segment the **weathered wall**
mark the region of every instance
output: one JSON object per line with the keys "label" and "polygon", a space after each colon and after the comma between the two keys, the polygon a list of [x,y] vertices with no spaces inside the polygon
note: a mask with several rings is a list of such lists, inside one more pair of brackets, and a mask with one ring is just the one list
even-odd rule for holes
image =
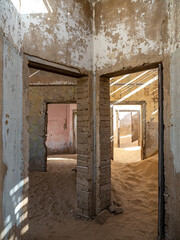
{"label": "weathered wall", "polygon": [[138,67],[148,66],[153,63],[162,62],[163,66],[164,84],[163,90],[164,94],[164,148],[165,182],[165,207],[166,239],[171,239],[175,240],[179,239],[180,233],[179,227],[180,216],[177,209],[180,209],[180,196],[178,184],[179,184],[179,173],[175,173],[174,164],[174,157],[172,153],[171,147],[174,143],[172,137],[170,141],[170,128],[172,116],[171,111],[171,98],[174,93],[174,87],[170,94],[170,86],[172,73],[170,74],[170,56],[180,45],[180,2],[176,0],[148,0],[144,1],[138,0],[129,0],[125,1],[117,0],[113,1],[107,0],[102,1],[96,1],[95,11],[96,13],[95,23],[96,27],[95,45],[96,67],[97,81],[99,81],[99,75],[104,74],[117,72],[122,74],[131,71],[141,69]]}
{"label": "weathered wall", "polygon": [[180,48],[179,48],[171,55],[170,64],[170,79],[171,79],[170,83],[171,105],[171,114],[170,135],[170,139],[171,149],[173,156],[173,162],[171,162],[171,165],[173,165],[174,170],[172,175],[168,177],[170,181],[173,186],[173,188],[169,189],[169,203],[171,208],[170,212],[169,221],[170,223],[174,222],[174,224],[169,226],[168,226],[170,230],[170,234],[173,238],[171,239],[180,239],[180,232],[178,231],[180,224],[180,190],[179,186],[180,180],[180,160],[179,156],[180,142],[179,138],[180,136],[180,108],[179,104],[180,90],[179,80],[180,76],[180,70],[179,66],[180,62]]}
{"label": "weathered wall", "polygon": [[45,6],[43,1],[39,1],[39,6],[35,6],[37,5],[35,0],[30,0],[30,8],[24,9],[23,2],[21,3],[22,33],[24,40],[24,52],[34,56],[37,56],[55,62],[61,63],[70,66],[72,65],[85,70],[91,70],[92,62],[92,7],[88,0],[73,0],[65,1],[67,0],[59,1],[49,0],[49,5]]}
{"label": "weathered wall", "polygon": [[[17,6],[17,7],[21,13],[22,27],[23,49],[25,53],[45,59],[49,61],[63,64],[69,66],[73,66],[79,68],[81,72],[91,74],[92,66],[93,45],[92,30],[92,1],[84,0],[57,1],[49,0],[49,5],[43,6],[44,1],[39,0],[37,5],[37,1],[31,0],[33,1],[26,2],[26,10],[23,1],[20,1],[21,7]],[[92,190],[87,192],[89,196],[83,209],[83,197],[78,204],[81,215],[92,215]],[[91,148],[92,140],[91,138],[89,149],[85,156],[79,156],[80,165],[78,169],[80,173],[84,170],[84,165],[81,169],[81,160],[85,159],[89,163],[85,163],[90,167],[92,163],[92,153],[93,149]],[[88,139],[91,135],[90,130],[92,130],[92,124],[88,121]],[[78,141],[82,144],[86,147],[87,142],[85,137]],[[52,80],[51,84],[58,85],[59,80],[57,78]],[[88,84],[88,96],[92,94],[91,84]],[[91,117],[92,108],[90,106],[88,111],[89,115],[88,118],[91,122]],[[43,84],[48,85],[49,80],[40,82]],[[35,80],[34,82],[30,80],[30,84],[40,84]],[[90,175],[92,169],[87,168]],[[91,188],[92,181],[89,185],[88,189]],[[83,194],[78,189],[78,193]],[[40,154],[44,155],[43,150]],[[31,145],[31,137],[30,139],[30,147]],[[42,138],[40,143],[42,145]],[[72,78],[73,86],[74,84],[73,80]],[[88,104],[90,104],[89,100]],[[80,149],[81,152],[82,147]],[[90,181],[89,177],[88,181]],[[80,103],[81,105],[81,98]]]}
{"label": "weathered wall", "polygon": [[28,156],[28,149],[25,151],[23,140],[24,135],[24,141],[28,142],[28,138],[23,133],[23,127],[25,123],[24,118],[27,114],[23,104],[26,100],[26,87],[23,83],[22,71],[23,59],[21,51],[22,44],[21,35],[21,19],[19,15],[11,2],[0,0],[0,49],[1,53],[0,62],[0,71],[1,73],[0,78],[1,86],[0,99],[2,108],[0,109],[2,122],[2,127],[0,128],[2,136],[0,143],[1,154],[0,163],[0,211],[0,239],[8,239],[17,237],[18,239],[23,238],[27,228],[26,222],[27,218],[27,197],[26,193],[28,182],[27,174]]}
{"label": "weathered wall", "polygon": [[[180,174],[177,170],[177,156],[176,154],[179,150],[179,146],[174,140],[176,141],[177,132],[172,138],[174,130],[177,126],[178,116],[178,106],[176,102],[174,96],[178,97],[177,92],[178,84],[176,85],[175,83],[179,77],[178,75],[177,63],[179,69],[179,58],[177,59],[178,54],[179,56],[180,40],[180,2],[176,0],[167,1],[168,5],[168,29],[169,35],[168,42],[168,46],[164,46],[169,49],[169,55],[164,65],[164,105],[165,127],[165,171],[166,193],[165,197],[166,205],[166,229],[167,239],[179,240],[180,236],[180,228],[179,230],[180,222],[180,212],[178,211],[180,208],[180,190],[179,186],[180,178]],[[177,60],[176,65],[175,62],[176,58]],[[177,131],[180,129],[176,129]]]}
{"label": "weathered wall", "polygon": [[171,109],[172,107],[171,114],[172,112],[171,121],[171,149],[174,156],[174,167],[176,172],[179,173],[180,173],[180,164],[179,155],[180,137],[180,131],[179,127],[180,119],[180,108],[179,101],[180,87],[179,83],[180,73],[179,62],[180,64],[180,49],[179,49],[173,53],[171,57],[170,72],[171,81],[170,86],[170,92],[172,97],[171,100]]}
{"label": "weathered wall", "polygon": [[46,136],[46,124],[47,118],[46,120],[47,103],[76,103],[76,86],[31,86],[29,89],[29,95],[30,111],[29,120],[30,130],[29,128],[30,134],[30,141],[29,145],[30,149],[30,170],[34,170],[45,171],[46,169],[46,149],[45,144]]}
{"label": "weathered wall", "polygon": [[47,154],[73,153],[77,153],[74,145],[73,128],[73,110],[77,110],[77,105],[75,104],[48,104],[47,109],[47,115],[48,120],[47,125],[47,137],[46,142],[47,150]]}
{"label": "weathered wall", "polygon": [[0,150],[1,148],[0,155],[0,197],[0,232],[3,228],[3,222],[2,209],[2,205],[3,187],[4,177],[6,173],[6,166],[3,161],[3,147],[2,130],[2,126],[3,108],[3,70],[2,72],[3,66],[3,37],[4,36],[0,35],[0,71],[0,102],[1,100],[0,109]]}
{"label": "weathered wall", "polygon": [[[174,111],[172,105],[169,104],[173,98],[174,91],[173,84],[170,93],[170,88],[171,78],[174,79],[174,73],[169,71],[171,61],[170,56],[180,45],[180,2],[176,0],[128,0],[124,1],[120,0],[109,0],[95,1],[95,26],[94,47],[92,39],[92,8],[89,1],[72,0],[70,1],[49,1],[50,7],[46,6],[47,13],[43,12],[39,13],[25,14],[22,12],[21,17],[17,12],[10,1],[0,0],[0,30],[3,40],[3,49],[1,41],[0,49],[3,50],[3,61],[1,56],[0,66],[3,70],[3,74],[0,78],[3,83],[3,118],[3,126],[4,136],[3,141],[7,140],[6,151],[3,156],[7,154],[11,158],[3,160],[8,165],[13,158],[18,164],[12,170],[11,174],[7,171],[4,193],[6,193],[10,185],[14,185],[21,177],[23,167],[19,169],[22,154],[20,149],[14,157],[8,153],[7,148],[13,154],[12,146],[14,146],[14,141],[17,140],[16,145],[17,149],[19,149],[21,139],[22,105],[22,80],[21,57],[20,50],[22,46],[22,36],[24,40],[24,51],[30,54],[52,61],[75,66],[87,71],[91,71],[92,61],[91,63],[92,55],[94,56],[94,63],[93,68],[96,68],[96,79],[93,71],[94,87],[94,91],[99,95],[98,89],[100,84],[99,75],[103,74],[128,70],[153,63],[158,62],[162,62],[164,67],[164,121],[165,153],[166,207],[166,229],[167,239],[178,239],[180,234],[179,225],[180,218],[177,209],[180,209],[179,192],[179,174],[174,164],[177,166],[176,151],[173,147],[173,137],[170,141],[170,120]],[[89,82],[87,86],[89,108],[85,109],[91,118],[92,108],[92,103],[94,103],[93,109],[96,110],[96,118],[94,118],[94,129],[100,129],[98,118],[103,117],[103,113],[100,112],[99,103],[95,107],[96,99],[92,100],[91,83]],[[103,162],[103,156],[100,156],[100,152],[107,150],[107,164],[110,157],[106,146],[97,142],[96,151],[96,176],[99,176],[101,168],[98,164]],[[5,131],[8,130],[4,122],[6,117],[6,112],[10,112],[10,101],[12,105],[20,100],[20,105],[13,108],[12,115],[7,114],[13,118],[8,121],[8,125],[13,125],[13,131],[11,140]],[[88,149],[88,153],[85,157],[81,155],[87,166],[92,165],[92,149]],[[13,216],[11,201],[9,197],[3,209],[5,218],[8,211]],[[88,129],[84,138],[86,142],[89,141],[91,147],[93,142],[92,135],[89,131],[92,125],[88,121]],[[92,169],[87,173],[87,181],[82,178],[81,185],[88,183],[87,191],[90,190]],[[11,55],[18,60],[18,65],[10,59]],[[96,180],[97,192],[97,196],[101,185]],[[85,204],[89,204],[89,193],[87,193]],[[110,168],[108,164],[108,172],[106,176],[110,180]],[[101,139],[97,130],[96,140]],[[32,3],[39,10],[34,1],[27,1]],[[12,225],[15,225],[15,218],[13,217]],[[79,198],[83,207],[82,198]],[[21,19],[22,21],[22,27],[23,31],[21,31]],[[4,73],[4,67],[8,70]],[[2,172],[2,158],[1,160],[1,170]],[[89,208],[85,213],[89,214]],[[108,118],[106,124],[109,126]],[[8,68],[11,63],[11,69]],[[22,195],[20,192],[20,199]]]}
{"label": "weathered wall", "polygon": [[[149,0],[142,1],[140,0],[129,0],[125,1],[117,0],[112,1],[108,0],[103,1],[97,1],[95,8],[96,16],[95,14],[96,37],[95,43],[96,59],[96,64],[97,70],[103,70],[103,73],[117,71],[130,66],[140,66],[147,62],[151,63],[156,55],[162,56],[163,41],[168,41],[164,38],[167,33],[167,22],[166,1],[158,0],[153,1]],[[159,61],[156,56],[156,62]],[[142,56],[138,58],[137,56]]]}

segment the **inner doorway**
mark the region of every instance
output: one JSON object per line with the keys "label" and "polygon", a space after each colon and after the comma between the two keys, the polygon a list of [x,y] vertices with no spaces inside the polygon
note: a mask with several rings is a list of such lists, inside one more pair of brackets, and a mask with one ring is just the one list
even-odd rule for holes
{"label": "inner doorway", "polygon": [[131,160],[136,161],[142,160],[140,159],[143,158],[143,154],[141,154],[141,149],[143,149],[142,134],[144,134],[142,130],[143,130],[142,126],[141,105],[121,104],[123,105],[117,105],[113,106],[113,126],[114,148],[114,154],[113,159],[116,161],[126,161],[124,162],[133,161]]}
{"label": "inner doorway", "polygon": [[77,104],[63,104],[57,103],[53,104],[49,103],[47,105],[47,127],[46,142],[45,142],[47,150],[47,171],[52,165],[52,161],[61,161],[65,163],[69,162],[74,168],[75,170],[75,163],[77,160]]}
{"label": "inner doorway", "polygon": [[[146,238],[151,237],[151,239],[163,236],[163,218],[164,214],[163,195],[163,142],[162,138],[163,134],[162,101],[162,73],[160,64],[159,68],[149,69],[145,71],[137,72],[132,73],[110,78],[110,90],[111,112],[111,139],[112,177],[112,195],[115,200],[121,202],[128,219],[127,223],[132,232],[134,231],[133,226],[139,226],[139,231],[136,227],[136,238],[140,237],[141,231],[144,231]],[[144,114],[139,110],[134,111],[134,115],[126,106],[123,110],[119,108],[119,105],[132,104],[132,102],[144,102],[145,106],[145,110]],[[121,148],[128,150],[129,146],[129,150],[141,148],[141,157],[132,152],[132,155],[127,153],[122,154]],[[133,114],[136,119],[131,119]],[[142,224],[145,227],[142,229]]]}

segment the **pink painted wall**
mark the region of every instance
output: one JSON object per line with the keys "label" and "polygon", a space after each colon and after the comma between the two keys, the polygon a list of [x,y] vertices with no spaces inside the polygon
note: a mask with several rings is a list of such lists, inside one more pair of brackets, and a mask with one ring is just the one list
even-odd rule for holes
{"label": "pink painted wall", "polygon": [[47,138],[46,142],[47,150],[47,154],[72,153],[75,153],[74,143],[73,130],[73,110],[77,109],[77,105],[75,104],[48,104],[47,115],[48,113],[47,134]]}

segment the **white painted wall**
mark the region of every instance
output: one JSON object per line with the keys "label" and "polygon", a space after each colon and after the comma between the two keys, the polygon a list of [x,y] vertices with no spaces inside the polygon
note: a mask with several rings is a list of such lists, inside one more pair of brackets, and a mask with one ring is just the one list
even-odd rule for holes
{"label": "white painted wall", "polygon": [[23,58],[21,52],[22,48],[21,27],[21,19],[20,15],[10,0],[6,1],[4,0],[0,0],[0,34],[2,34],[4,39],[3,48],[3,69],[0,69],[3,73],[3,117],[2,121],[3,147],[3,161],[7,167],[7,171],[4,180],[3,195],[0,195],[3,199],[3,220],[4,228],[0,230],[0,239],[10,239],[10,232],[12,231],[12,227],[18,227],[20,232],[22,221],[22,216],[27,210],[27,199],[24,194],[28,183],[28,179],[26,175],[24,175],[25,168],[25,164],[28,159],[23,159],[23,141],[22,137],[23,131],[23,85],[22,72]]}
{"label": "white painted wall", "polygon": [[180,146],[180,101],[179,103],[180,95],[180,49],[178,49],[171,55],[170,66],[170,79],[171,77],[170,85],[171,105],[171,121],[170,134],[171,150],[173,154],[174,160],[174,165],[175,171],[176,173],[180,173],[180,156],[179,152]]}
{"label": "white painted wall", "polygon": [[4,37],[8,38],[11,42],[16,48],[20,50],[21,46],[22,48],[21,31],[21,18],[16,9],[12,3],[11,0],[0,0],[0,33],[2,30]]}
{"label": "white painted wall", "polygon": [[21,182],[22,178],[23,163],[22,144],[22,133],[23,129],[22,120],[23,116],[22,109],[23,96],[22,81],[22,58],[17,50],[10,46],[6,40],[4,43],[4,52],[3,54],[4,58],[3,81],[3,103],[4,101],[3,110],[3,160],[7,166],[7,171],[4,182],[3,203],[3,212],[5,220],[9,219],[9,224],[15,225],[19,225],[19,220],[21,215],[21,211],[16,212],[16,208],[23,199],[22,190],[23,190],[22,186],[17,189],[14,187]]}

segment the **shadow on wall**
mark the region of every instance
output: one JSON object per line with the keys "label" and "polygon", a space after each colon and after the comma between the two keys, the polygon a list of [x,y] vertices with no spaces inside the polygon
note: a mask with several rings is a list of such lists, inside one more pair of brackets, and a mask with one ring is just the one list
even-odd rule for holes
{"label": "shadow on wall", "polygon": [[77,105],[75,104],[48,104],[47,109],[47,116],[48,120],[47,125],[47,137],[46,141],[47,153],[48,155],[53,154],[58,154],[62,153],[69,154],[76,153],[76,148],[77,128],[76,130],[77,122]]}

